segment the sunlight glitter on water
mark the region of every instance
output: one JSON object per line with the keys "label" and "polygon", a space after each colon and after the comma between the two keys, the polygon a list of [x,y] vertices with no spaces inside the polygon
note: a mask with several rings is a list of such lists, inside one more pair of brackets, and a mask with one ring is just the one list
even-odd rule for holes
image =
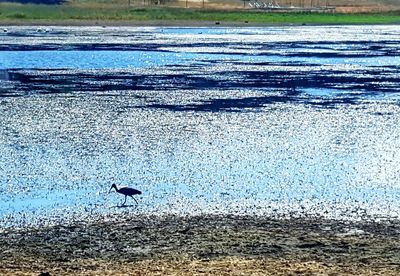
{"label": "sunlight glitter on water", "polygon": [[[399,59],[389,57],[399,51],[397,29],[390,26],[367,26],[359,33],[358,27],[328,27],[324,30],[332,33],[328,52],[304,50],[304,44],[292,44],[299,52],[282,50],[282,39],[301,31],[303,41],[308,40],[321,46],[326,39],[313,33],[324,28],[303,27],[226,29],[124,28],[53,28],[50,34],[35,35],[28,49],[21,52],[21,43],[33,35],[8,37],[8,48],[0,51],[0,155],[0,224],[4,227],[39,225],[98,218],[121,213],[166,215],[235,214],[285,217],[314,215],[337,219],[399,219],[400,174],[398,168],[400,157],[400,106],[398,101],[400,72]],[[118,208],[124,197],[108,191],[112,183],[131,186],[143,191],[137,207]],[[232,42],[239,49],[238,35],[247,38],[245,48],[229,55],[210,52]],[[94,49],[82,49],[81,40],[90,41],[99,34],[104,35],[100,42],[113,44],[109,50],[94,43]],[[182,42],[188,37],[199,43],[192,48],[202,53],[184,54],[189,45]],[[277,43],[268,45],[276,54],[270,56],[261,51],[271,40]],[[338,37],[341,32],[353,41],[349,44]],[[134,43],[129,34],[143,39]],[[19,35],[30,28],[18,27]],[[257,49],[250,58],[245,51]],[[37,58],[44,53],[49,56],[43,61]],[[368,37],[373,45],[366,44],[363,39]],[[374,62],[366,62],[365,53]],[[31,55],[32,60],[24,59],[23,55]],[[48,50],[50,43],[53,48],[61,51]]]}

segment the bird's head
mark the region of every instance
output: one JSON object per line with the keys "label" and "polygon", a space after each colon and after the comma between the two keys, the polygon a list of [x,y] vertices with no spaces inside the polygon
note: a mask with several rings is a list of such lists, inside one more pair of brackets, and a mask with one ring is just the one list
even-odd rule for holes
{"label": "bird's head", "polygon": [[111,189],[110,187],[109,194],[114,187],[116,191],[117,189],[117,188],[116,184],[112,184]]}

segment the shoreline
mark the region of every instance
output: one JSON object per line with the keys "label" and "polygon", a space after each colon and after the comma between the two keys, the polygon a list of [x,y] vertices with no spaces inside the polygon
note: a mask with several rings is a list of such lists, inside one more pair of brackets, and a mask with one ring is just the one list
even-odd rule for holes
{"label": "shoreline", "polygon": [[335,23],[273,23],[247,22],[227,21],[188,21],[184,20],[180,21],[151,20],[147,21],[123,20],[65,20],[55,21],[39,20],[17,21],[12,20],[8,21],[0,20],[0,26],[6,27],[10,27],[14,26],[18,27],[25,26],[52,26],[63,27],[61,26],[70,27],[160,27],[183,28],[199,27],[200,28],[208,28],[213,27],[218,28],[235,27],[239,28],[252,27],[271,27],[294,26],[364,26],[383,25],[381,26],[390,25],[400,25],[400,22],[390,23],[343,23],[339,22]]}
{"label": "shoreline", "polygon": [[397,275],[400,271],[400,240],[398,236],[400,232],[400,222],[349,222],[318,219],[274,219],[262,217],[225,216],[169,217],[162,218],[150,217],[135,217],[131,215],[111,221],[102,221],[95,223],[79,223],[27,230],[10,230],[0,233],[0,274],[5,275],[23,273],[36,275],[41,272],[48,272],[52,275],[65,274],[77,274],[94,275],[100,273],[107,274],[141,273],[145,275],[154,274],[171,274],[190,275],[198,273],[230,275],[242,273],[241,272],[266,275],[298,273],[338,273],[342,275],[367,274]]}

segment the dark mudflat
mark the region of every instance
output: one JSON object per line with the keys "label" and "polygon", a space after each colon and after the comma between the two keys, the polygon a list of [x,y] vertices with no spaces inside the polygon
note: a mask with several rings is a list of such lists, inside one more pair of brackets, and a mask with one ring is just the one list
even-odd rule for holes
{"label": "dark mudflat", "polygon": [[126,218],[111,222],[99,222],[94,224],[78,223],[71,225],[63,225],[47,228],[16,231],[8,230],[0,234],[0,274],[30,273],[35,274],[45,271],[55,274],[63,273],[86,274],[107,273],[118,274],[143,272],[145,274],[170,273],[189,274],[195,273],[214,274],[261,273],[272,274],[277,273],[376,274],[395,275],[400,272],[400,225],[396,222],[360,222],[355,223],[314,219],[275,219],[248,217],[230,217],[208,216],[184,218],[179,217],[157,218]]}

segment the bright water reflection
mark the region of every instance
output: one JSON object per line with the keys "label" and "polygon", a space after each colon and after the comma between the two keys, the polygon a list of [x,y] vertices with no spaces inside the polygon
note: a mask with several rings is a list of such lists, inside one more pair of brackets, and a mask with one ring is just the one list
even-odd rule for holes
{"label": "bright water reflection", "polygon": [[[399,218],[400,176],[399,84],[400,80],[400,31],[397,26],[299,27],[218,29],[196,28],[42,28],[16,27],[1,35],[0,57],[0,220],[3,227],[56,223],[124,213],[145,214],[240,214],[282,216],[315,215],[338,219]],[[138,207],[118,208],[124,197],[107,193],[112,183],[127,184],[143,191]]]}

